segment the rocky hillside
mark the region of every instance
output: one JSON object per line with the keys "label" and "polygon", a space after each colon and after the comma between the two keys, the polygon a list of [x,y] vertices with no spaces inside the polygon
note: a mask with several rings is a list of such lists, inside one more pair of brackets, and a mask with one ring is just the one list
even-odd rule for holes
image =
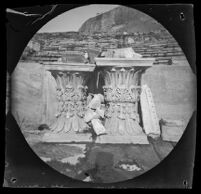
{"label": "rocky hillside", "polygon": [[125,31],[129,33],[136,32],[149,32],[153,30],[156,30],[163,29],[163,27],[153,19],[147,15],[137,10],[127,7],[123,6],[119,6],[119,7],[113,9],[109,11],[92,18],[88,19],[81,27],[78,31],[85,34],[92,34],[96,32],[116,33],[120,33]]}

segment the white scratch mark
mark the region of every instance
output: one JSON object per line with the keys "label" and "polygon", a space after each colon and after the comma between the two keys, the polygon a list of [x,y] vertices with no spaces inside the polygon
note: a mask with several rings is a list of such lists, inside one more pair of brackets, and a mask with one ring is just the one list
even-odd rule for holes
{"label": "white scratch mark", "polygon": [[39,16],[42,14],[31,14],[30,12],[30,14],[26,12],[21,12],[8,8],[6,10],[7,13],[12,13],[25,16],[25,17],[34,16]]}
{"label": "white scratch mark", "polygon": [[54,11],[57,6],[58,5],[52,5],[51,9],[46,13],[43,15],[41,16],[43,17],[40,17],[33,21],[32,24],[36,23],[37,21],[41,20],[46,17],[46,16],[50,14]]}

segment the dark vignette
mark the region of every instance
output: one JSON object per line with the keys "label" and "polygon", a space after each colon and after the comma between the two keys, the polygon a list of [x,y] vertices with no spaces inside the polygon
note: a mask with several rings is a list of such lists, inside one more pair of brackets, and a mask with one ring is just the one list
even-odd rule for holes
{"label": "dark vignette", "polygon": [[[196,130],[196,112],[192,117],[182,137],[177,145],[167,158],[154,168],[146,173],[132,180],[120,183],[102,184],[95,184],[85,183],[71,179],[59,173],[51,168],[41,161],[28,145],[17,124],[11,113],[8,112],[6,120],[6,140],[6,157],[5,178],[4,187],[68,187],[72,188],[85,187],[127,188],[192,188],[192,182],[195,150]],[[42,15],[39,17],[28,17],[18,16],[10,14],[6,14],[7,51],[7,70],[10,75],[15,67],[25,47],[34,34],[47,22],[59,14],[76,7],[81,6],[80,4],[72,4],[70,5],[57,5],[51,13],[53,6],[38,6],[22,8],[15,8],[15,10],[31,13],[38,13]],[[184,52],[194,73],[196,72],[195,59],[195,39],[193,19],[193,7],[190,5],[155,5],[127,5],[145,13],[151,16],[159,22],[170,32],[180,45]],[[185,19],[181,21],[180,13],[184,13]],[[187,180],[187,185],[183,184]]]}

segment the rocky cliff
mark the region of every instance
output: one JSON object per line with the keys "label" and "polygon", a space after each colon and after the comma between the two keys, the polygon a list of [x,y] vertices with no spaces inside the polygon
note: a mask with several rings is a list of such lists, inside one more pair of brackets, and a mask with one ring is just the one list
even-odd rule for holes
{"label": "rocky cliff", "polygon": [[96,32],[117,33],[121,33],[125,31],[129,33],[136,32],[149,32],[153,30],[158,30],[164,28],[152,18],[145,14],[135,9],[123,6],[119,6],[119,7],[113,9],[109,11],[92,18],[89,19],[85,22],[83,24],[79,30],[79,32],[86,34],[92,34]]}

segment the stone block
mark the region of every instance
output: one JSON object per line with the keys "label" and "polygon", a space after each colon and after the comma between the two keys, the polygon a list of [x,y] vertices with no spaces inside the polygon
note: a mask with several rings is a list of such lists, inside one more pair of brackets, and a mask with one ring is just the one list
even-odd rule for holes
{"label": "stone block", "polygon": [[91,120],[92,125],[94,130],[97,135],[104,134],[106,131],[105,127],[104,127],[99,119],[95,119]]}
{"label": "stone block", "polygon": [[56,143],[64,143],[81,142],[92,142],[91,134],[89,133],[83,133],[81,134],[77,133],[73,134],[63,133],[56,133],[48,132],[50,133],[45,133],[44,136],[43,136],[41,141],[43,142]]}
{"label": "stone block", "polygon": [[104,110],[99,108],[99,106],[96,110],[96,112],[99,116],[100,114],[100,117],[104,118]]}
{"label": "stone block", "polygon": [[162,139],[165,141],[169,141],[178,142],[182,135],[184,130],[183,127],[173,126],[162,126]]}
{"label": "stone block", "polygon": [[101,106],[101,104],[104,100],[104,99],[103,95],[99,94],[95,94],[92,100],[89,102],[88,107],[88,108],[95,109],[96,109]]}
{"label": "stone block", "polygon": [[143,85],[142,87],[142,91],[140,96],[140,100],[142,115],[143,127],[145,131],[146,134],[151,137],[156,138],[160,136],[160,131],[159,120],[157,115],[155,106],[152,94],[150,89],[147,85]]}
{"label": "stone block", "polygon": [[147,141],[147,136],[144,133],[140,134],[131,136],[123,135],[125,136],[117,135],[106,135],[108,134],[104,135],[98,136],[96,140],[96,143],[105,144],[149,144],[148,139]]}
{"label": "stone block", "polygon": [[164,120],[164,118],[161,122],[162,139],[165,141],[167,141],[178,142],[182,135],[185,129],[185,127],[184,123],[180,120]]}
{"label": "stone block", "polygon": [[99,114],[98,114],[92,110],[90,109],[88,109],[85,114],[84,119],[84,120],[86,123],[91,121],[93,119],[98,119],[100,117]]}

